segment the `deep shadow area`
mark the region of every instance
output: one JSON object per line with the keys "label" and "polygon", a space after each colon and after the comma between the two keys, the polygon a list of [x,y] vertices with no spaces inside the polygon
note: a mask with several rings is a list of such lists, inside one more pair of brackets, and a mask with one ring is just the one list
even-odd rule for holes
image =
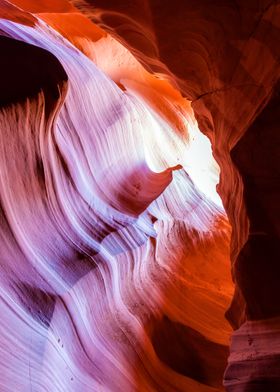
{"label": "deep shadow area", "polygon": [[280,267],[279,263],[280,257],[280,203],[280,135],[279,131],[280,115],[280,83],[277,84],[267,105],[231,152],[232,159],[242,177],[244,188],[244,198],[248,217],[250,221],[250,234],[248,240],[240,252],[235,269],[237,282],[246,300],[248,317],[252,319],[262,319],[280,315],[280,288],[279,283],[275,276],[280,277]]}
{"label": "deep shadow area", "polygon": [[223,376],[223,371],[226,365],[228,354],[228,347],[207,340],[203,335],[191,328],[180,323],[170,320],[166,315],[162,319],[155,322],[153,329],[152,342],[159,359],[175,371],[183,375],[191,378],[201,383],[215,387],[220,387]]}
{"label": "deep shadow area", "polygon": [[38,47],[13,39],[4,36],[0,36],[0,49],[1,53],[0,72],[0,107],[23,101],[27,98],[31,98],[35,96],[42,90],[47,98],[46,103],[59,99],[59,87],[61,83],[67,81],[67,75],[64,69],[56,57],[48,51]]}

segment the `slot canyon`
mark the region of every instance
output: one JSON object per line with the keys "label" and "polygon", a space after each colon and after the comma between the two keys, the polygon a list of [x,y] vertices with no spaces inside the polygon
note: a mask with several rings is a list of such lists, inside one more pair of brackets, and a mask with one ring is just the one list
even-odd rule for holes
{"label": "slot canyon", "polygon": [[280,0],[0,0],[0,297],[0,392],[280,392],[280,41]]}

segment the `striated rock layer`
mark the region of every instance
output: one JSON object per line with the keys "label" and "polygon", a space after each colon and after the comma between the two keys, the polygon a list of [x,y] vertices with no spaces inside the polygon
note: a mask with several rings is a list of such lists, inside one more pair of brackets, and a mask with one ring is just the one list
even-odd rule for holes
{"label": "striated rock layer", "polygon": [[[0,0],[1,89],[0,94],[0,207],[1,226],[0,323],[0,391],[181,391],[192,392],[233,391],[280,391],[279,330],[279,206],[279,138],[277,130],[279,95],[279,46],[280,4],[276,1],[156,1],[64,1]],[[234,330],[229,353],[230,323]]]}
{"label": "striated rock layer", "polygon": [[[134,2],[125,7],[123,2],[102,2],[86,0],[75,3],[83,9],[98,23],[131,48],[145,67],[156,72],[167,73],[170,78],[192,102],[192,106],[200,128],[211,140],[214,155],[221,169],[220,181],[218,190],[232,226],[231,253],[233,275],[236,285],[235,295],[227,316],[236,329],[246,320],[257,320],[249,324],[255,345],[266,346],[266,353],[256,357],[253,351],[249,362],[241,355],[247,344],[240,339],[238,330],[232,339],[232,352],[225,378],[226,389],[230,391],[280,390],[280,374],[279,351],[271,349],[279,337],[279,325],[277,321],[279,314],[279,206],[279,134],[278,129],[279,103],[279,45],[280,1],[199,1],[175,2],[148,0],[142,8]],[[258,333],[259,320],[263,322],[265,332]],[[270,322],[270,318],[275,318],[275,322]]]}

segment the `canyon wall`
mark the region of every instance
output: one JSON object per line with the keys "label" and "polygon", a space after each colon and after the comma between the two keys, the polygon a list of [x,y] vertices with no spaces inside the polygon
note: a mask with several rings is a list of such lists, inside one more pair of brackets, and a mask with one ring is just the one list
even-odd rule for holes
{"label": "canyon wall", "polygon": [[158,1],[64,1],[0,0],[1,89],[0,94],[0,206],[1,228],[0,325],[1,391],[175,391],[193,392],[230,391],[280,391],[279,230],[279,54],[280,1]]}

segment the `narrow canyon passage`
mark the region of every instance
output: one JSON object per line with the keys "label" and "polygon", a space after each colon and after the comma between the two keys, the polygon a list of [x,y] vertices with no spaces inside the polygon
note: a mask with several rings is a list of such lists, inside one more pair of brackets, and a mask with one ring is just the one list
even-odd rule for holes
{"label": "narrow canyon passage", "polygon": [[256,0],[133,0],[0,0],[1,87],[0,92],[0,310],[0,391],[103,392],[276,392],[280,391],[280,249],[279,234],[280,152],[279,115],[280,1]]}

